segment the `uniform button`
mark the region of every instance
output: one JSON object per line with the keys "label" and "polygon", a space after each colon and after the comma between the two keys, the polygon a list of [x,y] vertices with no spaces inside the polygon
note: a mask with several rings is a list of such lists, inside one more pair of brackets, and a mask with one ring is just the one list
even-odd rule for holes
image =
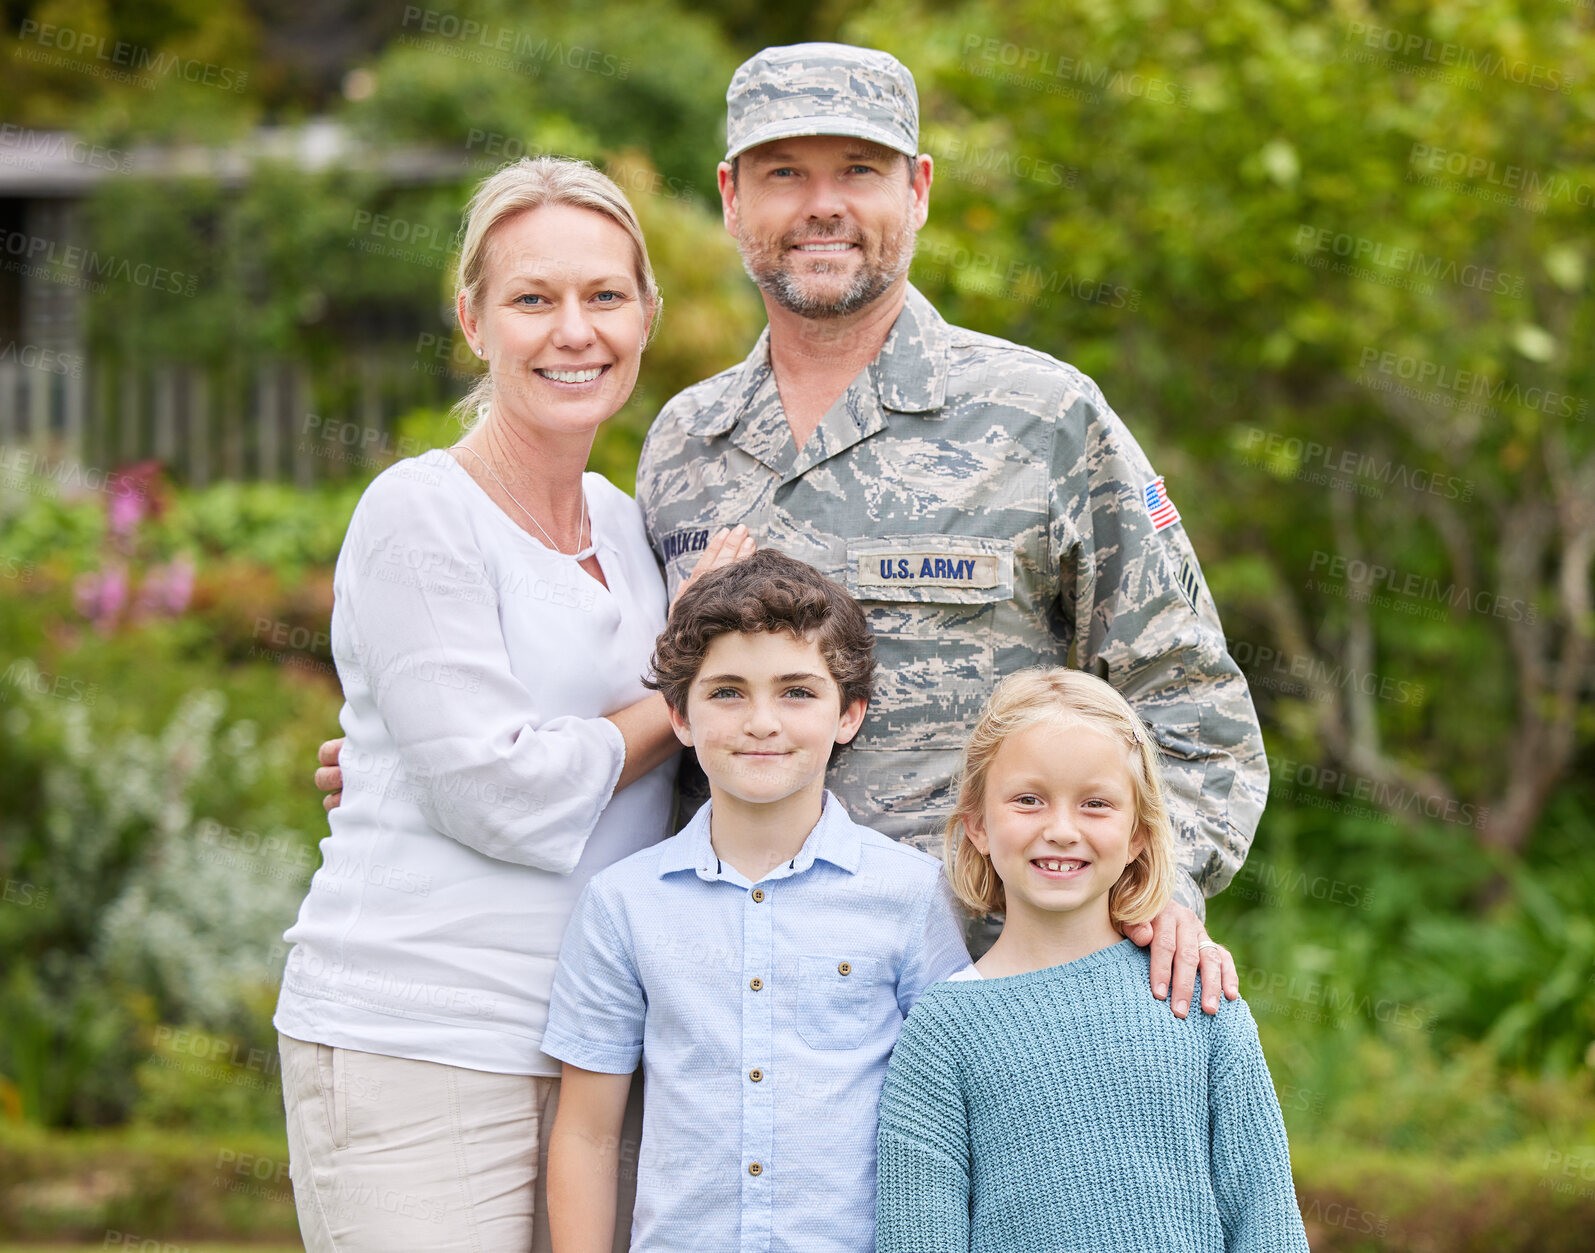
{"label": "uniform button", "polygon": [[752,898],[755,903],[761,903],[765,898],[765,892],[761,889],[755,888],[752,892]]}
{"label": "uniform button", "polygon": [[757,977],[755,977],[750,980],[749,985],[750,989],[754,991],[762,990],[763,984],[763,980]]}
{"label": "uniform button", "polygon": [[749,1071],[749,1076],[750,1080],[756,1083],[762,1081],[763,1073],[761,1069],[756,1068]]}
{"label": "uniform button", "polygon": [[748,1167],[748,1173],[753,1176],[758,1176],[762,1174],[763,1168],[759,1162],[751,1162]]}
{"label": "uniform button", "polygon": [[839,974],[846,976],[850,974],[852,969],[851,963],[847,961],[842,961],[838,967]]}

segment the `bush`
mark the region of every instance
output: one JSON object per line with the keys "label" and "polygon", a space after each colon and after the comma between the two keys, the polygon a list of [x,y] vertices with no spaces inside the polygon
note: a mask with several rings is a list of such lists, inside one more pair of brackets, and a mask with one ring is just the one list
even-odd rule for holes
{"label": "bush", "polygon": [[[0,1072],[25,1118],[52,1126],[121,1122],[135,1112],[170,1125],[278,1126],[281,1097],[272,1085],[251,1082],[248,1068],[196,1069],[172,1053],[176,1028],[194,1028],[229,1042],[228,1057],[276,1047],[269,1017],[286,949],[279,934],[292,920],[316,859],[314,843],[325,822],[304,777],[317,740],[336,726],[337,692],[325,677],[261,663],[227,667],[189,653],[194,623],[163,621],[105,636],[66,625],[59,596],[0,601],[0,784],[9,800],[0,822],[0,866],[8,907],[0,911],[0,947],[14,957],[0,986]],[[194,1080],[186,1097],[173,1088],[176,1074]]]}
{"label": "bush", "polygon": [[1336,1146],[1331,1148],[1293,1149],[1298,1196],[1311,1247],[1319,1253],[1575,1253],[1588,1247],[1588,1232],[1595,1219],[1595,1187],[1559,1188],[1559,1171],[1545,1150],[1523,1150],[1482,1158],[1403,1156]]}
{"label": "bush", "polygon": [[65,1134],[0,1124],[0,1175],[9,1185],[0,1192],[0,1238],[74,1238],[99,1242],[111,1231],[137,1233],[141,1240],[198,1237],[297,1239],[297,1226],[282,1136],[241,1133],[210,1136],[176,1135],[145,1130]]}

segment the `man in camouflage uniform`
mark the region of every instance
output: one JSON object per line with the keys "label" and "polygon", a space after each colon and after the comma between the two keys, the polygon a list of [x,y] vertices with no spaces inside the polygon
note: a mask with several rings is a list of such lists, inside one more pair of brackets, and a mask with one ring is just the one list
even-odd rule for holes
{"label": "man in camouflage uniform", "polygon": [[1219,984],[1235,995],[1234,965],[1201,928],[1205,896],[1222,890],[1240,867],[1266,801],[1268,769],[1249,690],[1227,646],[1188,537],[1146,456],[1090,378],[1042,353],[948,324],[905,278],[914,236],[927,213],[932,159],[917,153],[918,98],[910,72],[888,54],[843,45],[809,44],[767,49],[740,67],[728,91],[728,150],[719,172],[725,219],[763,296],[771,322],[745,361],[673,397],[653,424],[641,455],[636,492],[673,596],[716,529],[744,523],[756,540],[816,565],[862,601],[878,642],[877,689],[861,734],[835,761],[826,781],[858,821],[938,854],[961,743],[997,678],[1023,667],[1067,662],[1105,677],[1135,706],[1162,750],[1183,868],[1174,906],[1135,939],[1154,944],[1154,984],[1173,968],[1173,998],[1181,1013],[1200,960],[1206,1008],[1216,1009]]}

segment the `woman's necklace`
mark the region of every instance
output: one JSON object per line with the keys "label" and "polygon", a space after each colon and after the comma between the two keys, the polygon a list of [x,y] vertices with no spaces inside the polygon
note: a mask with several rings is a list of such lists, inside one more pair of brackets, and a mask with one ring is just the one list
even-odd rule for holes
{"label": "woman's necklace", "polygon": [[[566,555],[532,514],[507,488],[488,462],[471,448],[461,443],[453,446],[469,453],[479,461],[509,499],[529,518],[553,551],[578,561],[584,561],[595,555],[596,544],[590,540],[588,547]],[[582,532],[587,528],[587,508],[584,489],[582,495],[582,506],[578,529],[577,543],[579,544]]]}

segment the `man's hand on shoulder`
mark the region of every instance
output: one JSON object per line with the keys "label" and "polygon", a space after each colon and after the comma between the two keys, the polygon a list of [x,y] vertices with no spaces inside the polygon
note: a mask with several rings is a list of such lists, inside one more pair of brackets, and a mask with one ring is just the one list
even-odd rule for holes
{"label": "man's hand on shoulder", "polygon": [[315,787],[329,795],[323,797],[324,809],[329,812],[340,804],[343,780],[339,762],[339,754],[345,741],[342,737],[322,742],[317,753],[319,766],[314,775]]}
{"label": "man's hand on shoulder", "polygon": [[1172,900],[1151,922],[1125,928],[1125,936],[1141,947],[1150,946],[1152,992],[1159,999],[1169,998],[1172,980],[1172,1008],[1181,1019],[1187,1016],[1197,973],[1200,968],[1203,992],[1202,1010],[1210,1015],[1218,1011],[1220,986],[1226,999],[1234,1000],[1239,998],[1238,975],[1232,954],[1209,938],[1203,923],[1191,909]]}

